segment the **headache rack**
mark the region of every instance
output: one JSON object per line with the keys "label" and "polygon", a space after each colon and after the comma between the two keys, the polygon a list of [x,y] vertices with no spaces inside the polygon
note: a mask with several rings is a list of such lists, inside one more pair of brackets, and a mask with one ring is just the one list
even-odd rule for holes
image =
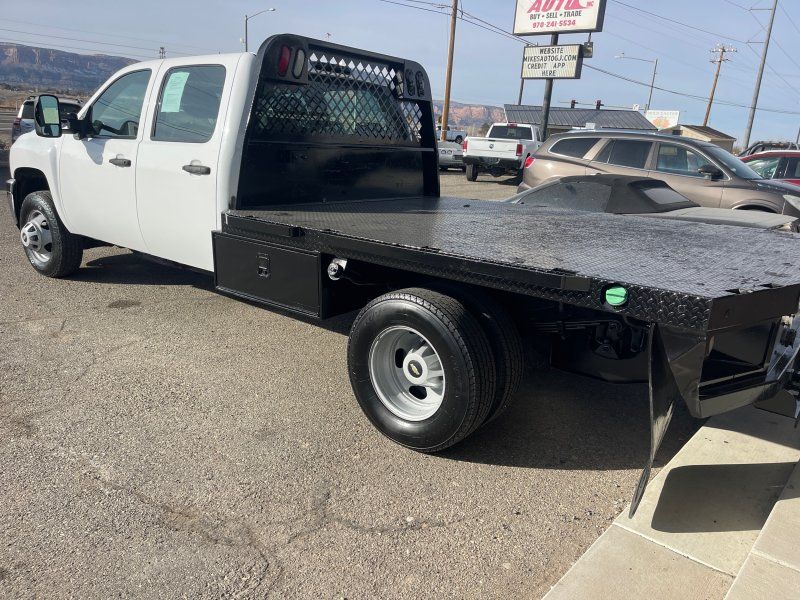
{"label": "headache rack", "polygon": [[427,75],[418,63],[295,36],[282,35],[269,38],[259,50],[261,66],[246,130],[238,192],[230,208],[241,209],[300,203],[439,195],[434,118]]}

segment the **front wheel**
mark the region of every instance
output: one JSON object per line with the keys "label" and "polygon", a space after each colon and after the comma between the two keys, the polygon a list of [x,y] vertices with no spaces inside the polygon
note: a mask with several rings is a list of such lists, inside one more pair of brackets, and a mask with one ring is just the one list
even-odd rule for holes
{"label": "front wheel", "polygon": [[383,295],[372,301],[360,312],[353,325],[348,344],[348,369],[353,390],[364,413],[380,432],[401,445],[423,452],[435,452],[456,444],[480,426],[489,414],[495,395],[495,364],[490,344],[483,329],[464,304],[453,298],[428,289],[411,288]]}
{"label": "front wheel", "polygon": [[20,220],[23,224],[20,229],[20,238],[25,252],[31,265],[40,273],[46,276],[55,278],[67,276],[77,270],[81,263],[83,251],[82,238],[70,233],[58,217],[49,191],[37,191],[26,196],[20,211]]}

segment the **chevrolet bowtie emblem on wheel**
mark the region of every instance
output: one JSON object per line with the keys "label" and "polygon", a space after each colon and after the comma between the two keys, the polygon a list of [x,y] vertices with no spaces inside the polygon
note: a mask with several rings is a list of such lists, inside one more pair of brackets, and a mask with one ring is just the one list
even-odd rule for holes
{"label": "chevrolet bowtie emblem on wheel", "polygon": [[411,373],[414,377],[419,377],[421,374],[421,370],[420,366],[416,363],[414,362],[410,362],[408,366],[408,368]]}

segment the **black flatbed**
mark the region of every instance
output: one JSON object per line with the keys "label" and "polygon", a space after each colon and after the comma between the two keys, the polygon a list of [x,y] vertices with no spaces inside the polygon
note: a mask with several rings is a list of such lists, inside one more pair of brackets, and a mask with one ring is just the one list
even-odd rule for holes
{"label": "black flatbed", "polygon": [[800,284],[800,236],[788,233],[728,226],[650,219],[642,217],[548,210],[533,206],[459,198],[417,197],[289,205],[256,210],[226,210],[222,226],[225,232],[339,256],[503,289],[591,308],[603,308],[603,290],[610,284],[627,286],[631,300],[618,312],[648,321],[697,330],[720,329],[794,312]]}

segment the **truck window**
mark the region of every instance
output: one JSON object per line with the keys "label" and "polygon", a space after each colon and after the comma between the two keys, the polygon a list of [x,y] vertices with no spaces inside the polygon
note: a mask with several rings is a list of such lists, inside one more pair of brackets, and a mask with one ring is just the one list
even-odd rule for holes
{"label": "truck window", "polygon": [[770,179],[775,178],[775,174],[781,158],[776,156],[774,157],[769,157],[748,161],[746,164],[763,178]]}
{"label": "truck window", "polygon": [[791,179],[800,179],[800,158],[793,157],[788,159],[788,161],[785,172],[784,178]]}
{"label": "truck window", "polygon": [[528,126],[524,127],[500,125],[494,125],[491,128],[487,137],[492,138],[524,140],[533,140],[531,128]]}
{"label": "truck window", "polygon": [[551,147],[550,152],[552,153],[575,158],[583,158],[586,154],[599,140],[599,138],[581,138],[572,138],[564,139],[559,141]]}
{"label": "truck window", "polygon": [[151,70],[141,70],[124,75],[111,84],[97,99],[89,111],[89,120],[92,125],[94,137],[136,138],[144,99],[151,74]]}
{"label": "truck window", "polygon": [[156,116],[151,139],[157,141],[200,143],[207,142],[213,135],[217,121],[226,72],[222,65],[197,65],[170,69],[164,78],[158,100]]}

